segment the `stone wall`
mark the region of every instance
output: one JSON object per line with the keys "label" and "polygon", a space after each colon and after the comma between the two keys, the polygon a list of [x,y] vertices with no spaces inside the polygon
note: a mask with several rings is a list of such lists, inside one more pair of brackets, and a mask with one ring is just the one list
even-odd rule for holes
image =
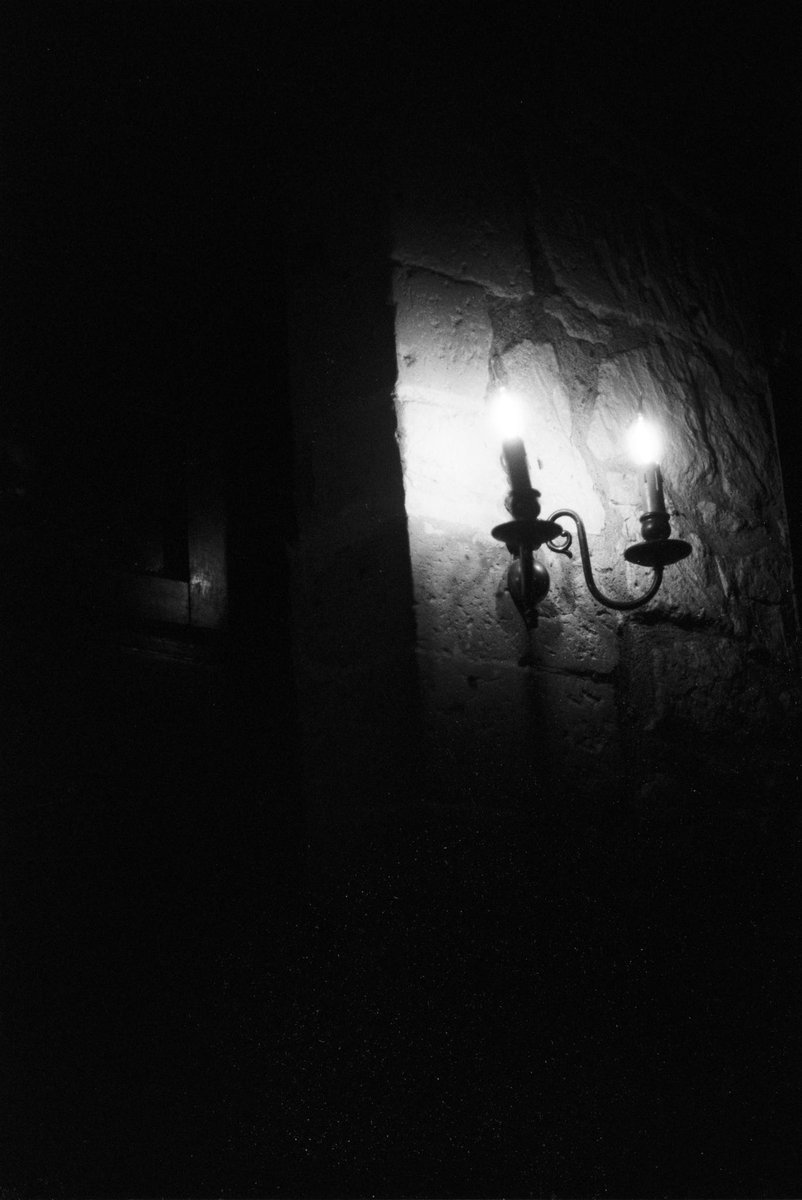
{"label": "stone wall", "polygon": [[[254,1161],[293,1194],[396,1195],[783,1195],[797,1172],[788,1048],[798,1026],[789,900],[798,865],[795,630],[785,509],[745,239],[626,152],[619,160],[555,131],[505,130],[501,104],[492,129],[474,119],[488,91],[474,62],[462,92],[419,96],[413,72],[398,81],[395,122],[386,128],[360,103],[363,134],[325,126],[294,189],[288,231],[297,515],[290,584],[304,792],[311,836],[302,902],[282,980],[289,1015],[280,1104],[254,1127]],[[492,355],[528,401],[527,447],[545,513],[566,505],[585,515],[598,583],[611,595],[643,589],[645,572],[624,567],[620,551],[638,536],[638,481],[619,449],[619,434],[641,401],[667,432],[666,490],[675,533],[694,546],[650,606],[626,616],[599,607],[587,593],[578,562],[546,553],[553,584],[530,648],[505,586],[508,553],[489,533],[505,516],[500,448],[485,418]],[[411,20],[415,63],[430,44]]]}
{"label": "stone wall", "polygon": [[[400,157],[401,193],[394,242],[399,426],[415,597],[418,657],[430,767],[439,801],[458,806],[527,807],[538,788],[599,798],[607,788],[635,800],[689,790],[690,780],[719,779],[722,763],[732,766],[730,783],[750,778],[742,739],[758,739],[787,726],[797,706],[796,628],[787,522],[768,379],[751,292],[748,243],[726,223],[598,139],[506,148],[445,129]],[[587,593],[579,562],[540,550],[553,582],[530,643],[504,584],[509,554],[489,533],[505,516],[500,444],[488,418],[492,356],[527,406],[525,442],[544,517],[561,507],[577,509],[586,522],[597,583],[609,595],[625,599],[646,589],[651,573],[625,563],[622,550],[640,537],[638,475],[624,452],[623,435],[640,406],[663,430],[667,448],[662,468],[673,533],[692,544],[692,557],[667,569],[662,590],[648,606],[630,614],[606,610]]]}

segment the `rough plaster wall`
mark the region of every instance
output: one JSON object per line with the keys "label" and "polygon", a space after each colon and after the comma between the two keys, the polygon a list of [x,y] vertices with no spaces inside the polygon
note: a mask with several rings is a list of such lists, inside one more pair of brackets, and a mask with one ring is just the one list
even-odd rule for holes
{"label": "rough plaster wall", "polygon": [[[637,799],[689,788],[687,768],[716,773],[709,747],[782,726],[796,701],[795,625],[786,519],[768,387],[740,262],[744,252],[712,218],[603,155],[575,155],[564,170],[558,157],[489,163],[485,148],[450,137],[427,157],[407,157],[394,246],[399,425],[415,595],[418,652],[431,764],[439,795],[447,804],[526,806],[537,788],[599,796],[603,784]],[[644,610],[621,615],[597,605],[585,588],[579,563],[541,550],[553,581],[527,658],[526,634],[504,586],[508,552],[490,537],[491,526],[505,519],[500,447],[486,414],[491,353],[500,355],[510,386],[527,399],[525,442],[544,517],[561,506],[577,509],[586,521],[597,582],[609,595],[628,597],[647,587],[651,573],[624,563],[622,550],[640,537],[638,477],[623,451],[622,436],[641,402],[666,433],[665,488],[674,534],[692,543],[692,557],[666,570],[664,588]]]}

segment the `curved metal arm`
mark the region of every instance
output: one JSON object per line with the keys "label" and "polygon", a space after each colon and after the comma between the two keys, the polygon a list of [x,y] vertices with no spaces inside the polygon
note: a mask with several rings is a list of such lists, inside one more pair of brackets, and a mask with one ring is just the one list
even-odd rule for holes
{"label": "curved metal arm", "polygon": [[[605,596],[597,587],[593,578],[586,532],[583,521],[574,510],[564,509],[552,513],[548,519],[551,523],[561,517],[568,517],[576,523],[583,571],[586,584],[592,596],[600,603],[609,608],[621,611],[633,610],[649,602],[655,595],[661,586],[663,575],[663,565],[653,566],[654,580],[645,594],[636,600],[620,601]],[[568,545],[560,547],[547,543],[550,549],[559,553],[568,553]]]}

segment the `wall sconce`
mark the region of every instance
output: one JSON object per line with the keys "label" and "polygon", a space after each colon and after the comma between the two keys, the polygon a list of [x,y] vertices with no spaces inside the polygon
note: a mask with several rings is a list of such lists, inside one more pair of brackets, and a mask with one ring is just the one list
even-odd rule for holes
{"label": "wall sconce", "polygon": [[519,400],[495,379],[497,384],[492,413],[502,439],[502,460],[511,488],[504,505],[513,519],[493,528],[492,536],[505,544],[513,557],[507,572],[508,589],[529,630],[537,625],[537,604],[548,594],[550,579],[546,567],[534,557],[534,551],[545,544],[552,552],[572,557],[572,535],[556,522],[561,518],[570,518],[576,525],[582,569],[589,592],[602,605],[620,611],[630,611],[645,605],[655,596],[661,585],[664,567],[681,560],[691,553],[691,546],[685,541],[670,537],[670,524],[665,506],[659,459],[662,455],[658,430],[639,413],[627,436],[628,451],[642,473],[642,495],[644,511],[640,519],[643,540],[626,548],[624,558],[629,562],[652,569],[654,576],[649,589],[638,599],[618,600],[604,595],[594,581],[585,526],[579,514],[570,509],[558,509],[545,520],[540,519],[540,493],[531,486],[525,448],[521,435],[523,413]]}

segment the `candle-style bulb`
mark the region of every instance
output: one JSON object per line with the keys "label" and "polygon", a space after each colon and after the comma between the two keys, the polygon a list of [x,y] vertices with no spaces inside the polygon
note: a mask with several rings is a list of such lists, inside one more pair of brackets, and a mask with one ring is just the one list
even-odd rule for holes
{"label": "candle-style bulb", "polygon": [[662,476],[659,463],[662,452],[662,440],[658,426],[646,420],[640,412],[627,432],[627,446],[632,459],[641,469],[642,500],[644,508],[644,519],[650,518],[644,528],[645,539],[667,537],[669,529],[664,500]]}
{"label": "candle-style bulb", "polygon": [[643,465],[650,463],[659,463],[663,452],[662,440],[659,428],[651,422],[646,420],[640,412],[635,421],[630,427],[627,433],[626,440],[629,453],[636,464]]}
{"label": "candle-style bulb", "polygon": [[522,436],[525,425],[526,409],[522,398],[501,385],[496,388],[490,405],[489,416],[502,443],[502,460],[511,490],[506,504],[515,519],[537,519],[540,509],[537,500],[539,493],[532,489],[525,448]]}
{"label": "candle-style bulb", "polygon": [[501,440],[505,442],[522,437],[525,421],[525,410],[521,399],[502,385],[496,392],[491,405],[491,417],[497,433]]}

